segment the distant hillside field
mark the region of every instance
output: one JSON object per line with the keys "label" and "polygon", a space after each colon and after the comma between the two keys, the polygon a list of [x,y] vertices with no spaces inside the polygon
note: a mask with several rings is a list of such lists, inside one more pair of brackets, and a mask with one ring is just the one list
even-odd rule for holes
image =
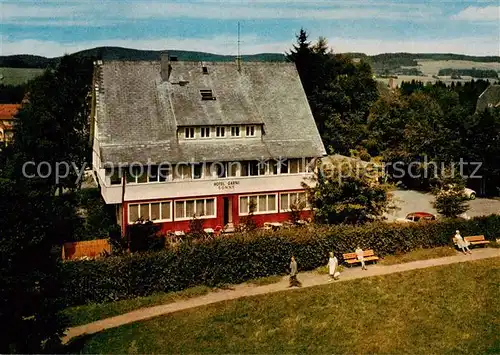
{"label": "distant hillside field", "polygon": [[[365,60],[371,65],[375,74],[379,75],[396,75],[400,78],[397,82],[411,78],[423,81],[435,81],[434,75],[438,75],[439,71],[444,69],[461,70],[470,70],[474,68],[478,70],[492,70],[500,74],[500,57],[488,56],[480,57],[457,54],[401,53],[388,53],[369,56],[362,53],[343,53],[352,58]],[[209,61],[226,62],[235,61],[235,55],[221,55],[203,52],[175,50],[141,50],[117,47],[98,47],[71,54],[80,57],[86,57],[105,60],[152,61],[159,60],[162,53],[168,52],[171,56],[175,56],[182,61]],[[3,84],[21,84],[41,73],[41,69],[54,67],[60,62],[60,57],[50,58],[31,55],[13,55],[11,56],[0,56],[0,66],[4,76]],[[284,53],[263,53],[259,54],[242,56],[243,62],[255,61],[276,62],[281,62],[286,60]],[[470,80],[470,77],[462,76],[463,81]],[[446,82],[448,78],[444,76],[439,78]],[[461,72],[466,75],[469,72]]]}
{"label": "distant hillside field", "polygon": [[43,69],[31,68],[12,68],[0,67],[0,84],[7,85],[18,85],[23,84],[32,79],[42,74],[44,71]]}
{"label": "distant hillside field", "polygon": [[418,60],[418,68],[426,75],[438,75],[439,70],[448,68],[455,69],[472,69],[472,68],[484,70],[493,70],[500,73],[500,60],[496,62],[478,62],[466,60]]}

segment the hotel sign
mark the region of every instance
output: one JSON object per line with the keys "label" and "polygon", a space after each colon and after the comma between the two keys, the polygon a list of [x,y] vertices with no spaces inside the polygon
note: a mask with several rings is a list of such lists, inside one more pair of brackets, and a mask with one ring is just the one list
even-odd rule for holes
{"label": "hotel sign", "polygon": [[229,181],[222,181],[214,182],[214,187],[218,188],[220,190],[235,190],[235,187],[240,184],[240,181],[236,180],[231,180]]}

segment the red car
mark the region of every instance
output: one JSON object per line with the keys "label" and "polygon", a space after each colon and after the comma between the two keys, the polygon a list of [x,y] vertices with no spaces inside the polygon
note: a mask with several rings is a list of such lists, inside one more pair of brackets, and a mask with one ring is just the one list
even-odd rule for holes
{"label": "red car", "polygon": [[424,220],[436,220],[436,216],[430,213],[424,212],[413,212],[415,213],[410,213],[404,218],[407,220],[411,221],[416,222]]}

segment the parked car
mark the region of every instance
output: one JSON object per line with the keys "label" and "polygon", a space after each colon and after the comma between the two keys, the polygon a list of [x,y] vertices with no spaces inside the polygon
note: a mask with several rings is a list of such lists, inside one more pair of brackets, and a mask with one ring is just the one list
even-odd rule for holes
{"label": "parked car", "polygon": [[459,215],[458,218],[466,220],[470,220],[471,218],[467,213],[463,213]]}
{"label": "parked car", "polygon": [[423,221],[436,220],[436,216],[430,213],[424,212],[412,212],[414,213],[409,213],[405,218],[401,218],[396,221],[403,222],[416,222]]}
{"label": "parked car", "polygon": [[469,188],[465,188],[464,191],[465,195],[471,200],[474,200],[476,197],[476,192],[473,190]]}
{"label": "parked car", "polygon": [[[463,192],[466,197],[470,200],[474,200],[476,197],[476,191],[473,190],[469,188],[464,188]],[[450,184],[447,189],[441,190],[441,193],[447,193],[447,192],[452,190],[456,185],[452,184]]]}

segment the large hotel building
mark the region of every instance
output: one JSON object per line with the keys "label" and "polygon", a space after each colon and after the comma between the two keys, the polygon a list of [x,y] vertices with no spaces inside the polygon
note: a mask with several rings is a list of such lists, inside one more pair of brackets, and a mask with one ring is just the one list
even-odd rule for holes
{"label": "large hotel building", "polygon": [[[250,205],[255,206],[255,219],[259,225],[268,222],[282,222],[290,219],[290,204],[307,200],[301,183],[311,174],[315,159],[326,155],[295,65],[291,63],[185,62],[164,54],[160,61],[100,61],[95,64],[92,113],[93,169],[105,203],[116,205],[117,219],[124,233],[127,227],[141,219],[161,224],[163,232],[186,231],[193,216],[203,219],[205,228],[231,229],[239,224],[242,217],[248,215]],[[307,216],[310,212],[306,203],[302,214]]]}

